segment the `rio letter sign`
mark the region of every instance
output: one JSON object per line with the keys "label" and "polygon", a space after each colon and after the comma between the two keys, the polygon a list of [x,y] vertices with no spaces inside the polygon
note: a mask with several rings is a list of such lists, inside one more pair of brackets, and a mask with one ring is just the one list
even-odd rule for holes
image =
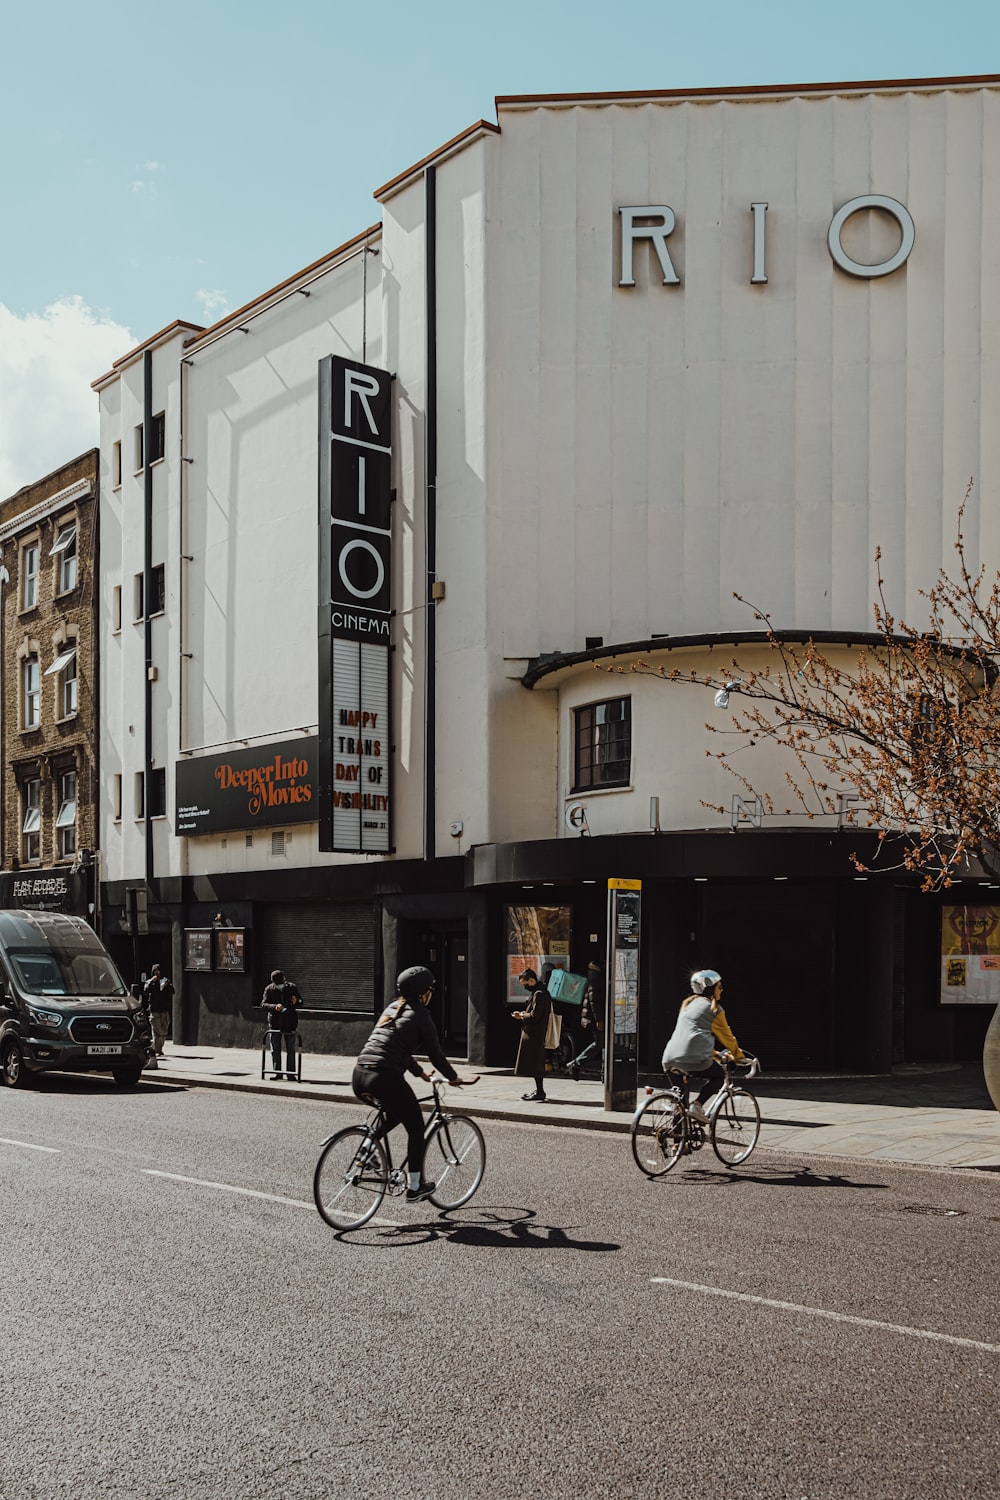
{"label": "rio letter sign", "polygon": [[387,372],[336,355],[320,360],[319,507],[319,588],[320,850],[382,854],[391,850],[389,709],[390,705],[391,531],[391,377]]}

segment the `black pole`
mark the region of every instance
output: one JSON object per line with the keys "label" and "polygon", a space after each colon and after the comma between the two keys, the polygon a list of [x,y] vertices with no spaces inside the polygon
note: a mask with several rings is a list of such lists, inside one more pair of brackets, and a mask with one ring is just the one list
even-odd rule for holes
{"label": "black pole", "polygon": [[425,168],[425,297],[426,331],[425,464],[425,555],[426,577],[425,608],[424,790],[424,859],[433,860],[436,854],[436,627],[433,589],[436,573],[437,390],[436,309],[436,189],[435,166]]}
{"label": "black pole", "polygon": [[144,536],[143,605],[144,627],[144,757],[143,802],[145,849],[145,880],[148,888],[152,883],[154,871],[153,832],[150,808],[153,762],[152,661],[152,588],[153,476],[151,458],[154,442],[152,349],[144,350],[143,372],[144,396],[143,419]]}

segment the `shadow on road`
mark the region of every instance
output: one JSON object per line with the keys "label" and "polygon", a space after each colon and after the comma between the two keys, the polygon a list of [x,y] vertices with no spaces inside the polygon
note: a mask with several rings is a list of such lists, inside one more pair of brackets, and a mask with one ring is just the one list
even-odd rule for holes
{"label": "shadow on road", "polygon": [[479,1248],[520,1250],[553,1249],[606,1253],[622,1250],[620,1243],[577,1238],[573,1234],[574,1226],[565,1227],[537,1222],[535,1209],[492,1206],[466,1210],[454,1210],[412,1225],[348,1233],[336,1236],[343,1241],[364,1244],[366,1248],[381,1245],[386,1248],[403,1248],[430,1240],[443,1240],[454,1244]]}
{"label": "shadow on road", "polygon": [[691,1168],[677,1177],[656,1179],[661,1182],[669,1181],[703,1186],[725,1186],[747,1183],[776,1187],[819,1188],[848,1188],[858,1190],[888,1190],[885,1184],[868,1181],[856,1181],[836,1173],[822,1173],[806,1165],[797,1169],[759,1168],[751,1172],[738,1168],[730,1173],[704,1168]]}

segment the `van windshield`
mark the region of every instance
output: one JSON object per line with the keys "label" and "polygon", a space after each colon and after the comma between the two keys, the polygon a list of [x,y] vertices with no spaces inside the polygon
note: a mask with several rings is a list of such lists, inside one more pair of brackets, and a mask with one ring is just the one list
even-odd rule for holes
{"label": "van windshield", "polygon": [[30,947],[7,948],[7,956],[15,977],[25,992],[33,995],[122,997],[128,992],[108,955],[102,952],[54,943]]}

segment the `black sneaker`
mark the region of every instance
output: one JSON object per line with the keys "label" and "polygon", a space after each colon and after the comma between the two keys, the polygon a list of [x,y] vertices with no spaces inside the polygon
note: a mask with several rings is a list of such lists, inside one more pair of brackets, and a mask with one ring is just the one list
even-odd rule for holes
{"label": "black sneaker", "polygon": [[426,1200],[435,1192],[436,1183],[423,1181],[417,1189],[408,1188],[406,1194],[406,1200],[409,1202],[416,1202]]}

